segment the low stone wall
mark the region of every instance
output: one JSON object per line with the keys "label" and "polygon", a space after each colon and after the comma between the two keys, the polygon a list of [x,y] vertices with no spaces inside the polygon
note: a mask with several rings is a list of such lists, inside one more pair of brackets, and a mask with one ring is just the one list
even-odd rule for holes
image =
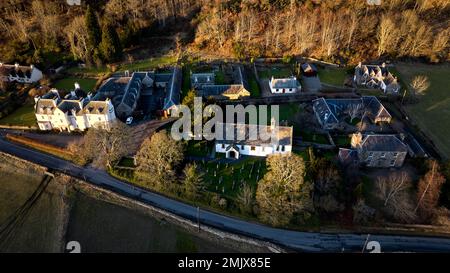
{"label": "low stone wall", "polygon": [[6,129],[23,130],[37,130],[40,129],[36,126],[26,126],[10,125],[0,125],[0,129]]}

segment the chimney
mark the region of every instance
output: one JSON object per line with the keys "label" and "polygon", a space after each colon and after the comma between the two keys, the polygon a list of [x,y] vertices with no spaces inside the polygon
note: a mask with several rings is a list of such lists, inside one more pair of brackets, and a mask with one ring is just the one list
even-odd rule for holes
{"label": "chimney", "polygon": [[34,69],[34,65],[32,63],[30,66],[31,71],[32,70]]}
{"label": "chimney", "polygon": [[76,90],[80,90],[81,88],[78,82],[76,82],[74,83],[75,89]]}
{"label": "chimney", "polygon": [[70,93],[72,97],[76,97],[76,92],[73,90],[71,90]]}
{"label": "chimney", "polygon": [[276,121],[274,117],[271,118],[271,123],[270,127],[272,131],[275,129],[276,125]]}
{"label": "chimney", "polygon": [[39,95],[36,95],[34,98],[35,103],[37,103],[39,101],[40,97]]}
{"label": "chimney", "polygon": [[129,70],[126,70],[124,73],[126,77],[129,77]]}
{"label": "chimney", "polygon": [[19,64],[17,63],[15,63],[15,68],[18,69],[19,68]]}
{"label": "chimney", "polygon": [[4,66],[3,65],[3,62],[0,62],[0,67]]}
{"label": "chimney", "polygon": [[382,68],[385,68],[386,65],[384,61],[382,64]]}

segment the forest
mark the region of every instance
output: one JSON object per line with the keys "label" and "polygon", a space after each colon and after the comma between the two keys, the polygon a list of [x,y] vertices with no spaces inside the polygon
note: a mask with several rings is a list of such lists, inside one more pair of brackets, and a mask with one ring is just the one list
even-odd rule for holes
{"label": "forest", "polygon": [[5,63],[16,62],[46,66],[63,61],[83,61],[90,65],[98,65],[128,60],[132,57],[122,52],[137,47],[152,47],[151,39],[166,38],[173,43],[172,49],[180,49],[210,58],[227,58],[248,59],[263,57],[307,56],[342,64],[353,64],[359,61],[409,59],[435,63],[449,61],[450,13],[450,2],[446,0],[383,0],[380,5],[370,5],[364,0],[336,0],[332,1],[314,0],[123,0],[84,0],[80,6],[71,6],[64,0],[5,0],[0,2],[0,9],[3,15],[0,19],[0,60]]}

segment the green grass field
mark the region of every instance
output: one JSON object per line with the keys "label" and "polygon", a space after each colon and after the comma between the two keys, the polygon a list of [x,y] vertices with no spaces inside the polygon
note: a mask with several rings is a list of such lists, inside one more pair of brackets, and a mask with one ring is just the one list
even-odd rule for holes
{"label": "green grass field", "polygon": [[322,83],[329,84],[337,86],[343,86],[344,84],[345,79],[347,75],[345,69],[341,68],[324,68],[319,70],[318,72],[320,80]]}
{"label": "green grass field", "polygon": [[249,90],[251,94],[252,97],[260,97],[260,88],[256,79],[253,74],[248,77],[248,82],[250,90]]}
{"label": "green grass field", "polygon": [[81,88],[87,92],[93,91],[95,87],[97,80],[92,78],[77,78],[72,77],[68,78],[65,78],[58,81],[52,86],[58,90],[62,90],[67,92],[73,90],[75,82],[77,82],[80,84]]}
{"label": "green grass field", "polygon": [[450,83],[450,65],[401,64],[396,67],[404,82],[410,82],[416,75],[424,75],[428,77],[430,82],[430,86],[425,95],[421,96],[418,103],[406,106],[407,111],[413,120],[433,141],[444,158],[450,159],[450,95],[449,91]]}
{"label": "green grass field", "polygon": [[155,69],[161,66],[172,65],[176,63],[176,57],[174,56],[161,56],[163,57],[154,58],[150,58],[145,60],[139,61],[129,64],[121,64],[118,69],[119,71],[130,70],[134,71],[139,70]]}
{"label": "green grass field", "polygon": [[34,112],[34,106],[30,104],[28,104],[19,108],[12,113],[5,117],[1,119],[0,120],[0,124],[5,125],[27,126],[32,126],[36,125],[36,118]]}
{"label": "green grass field", "polygon": [[269,69],[262,69],[258,70],[258,74],[260,78],[265,79],[270,79],[272,76],[276,78],[284,78],[292,76],[293,74],[291,70],[291,69],[283,67],[285,68],[283,68],[273,67]]}

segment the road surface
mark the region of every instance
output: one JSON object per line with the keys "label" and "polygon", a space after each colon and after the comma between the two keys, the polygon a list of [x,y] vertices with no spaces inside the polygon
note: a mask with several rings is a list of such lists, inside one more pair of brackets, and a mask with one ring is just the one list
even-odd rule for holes
{"label": "road surface", "polygon": [[[374,241],[379,242],[382,252],[450,252],[450,239],[446,238],[410,236],[384,235],[371,235],[367,240],[367,234],[343,234],[308,232],[293,231],[274,228],[260,224],[246,221],[212,212],[200,210],[200,223],[206,225],[229,232],[251,237],[281,245],[298,251],[315,252],[361,252],[367,242]],[[60,172],[82,179],[97,186],[111,190],[117,193],[140,201],[196,222],[197,218],[197,208],[189,205],[163,196],[158,194],[140,189],[110,176],[105,172],[90,168],[81,167],[67,161],[7,141],[0,136],[0,151],[4,152]]]}

